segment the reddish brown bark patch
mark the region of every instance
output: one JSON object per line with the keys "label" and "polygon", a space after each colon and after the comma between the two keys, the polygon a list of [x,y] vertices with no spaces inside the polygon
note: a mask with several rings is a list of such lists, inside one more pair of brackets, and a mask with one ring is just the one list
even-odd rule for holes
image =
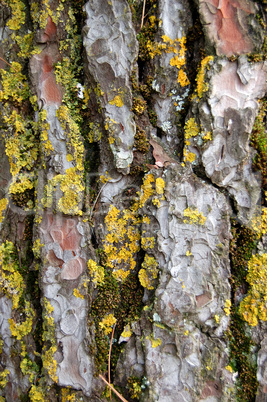
{"label": "reddish brown bark patch", "polygon": [[41,37],[41,42],[44,43],[54,41],[58,40],[57,39],[57,28],[55,24],[52,20],[50,16],[48,16],[47,23],[45,30]]}
{"label": "reddish brown bark patch", "polygon": [[205,305],[211,301],[212,299],[211,294],[208,292],[206,292],[200,295],[196,296],[196,302],[197,308],[199,308]]}
{"label": "reddish brown bark patch", "polygon": [[74,280],[78,278],[83,272],[85,268],[85,260],[79,257],[69,261],[65,264],[63,265],[63,269],[61,274],[61,278],[67,280]]}
{"label": "reddish brown bark patch", "polygon": [[55,267],[60,266],[62,266],[64,262],[62,259],[57,258],[53,250],[49,250],[47,257],[48,260],[51,265]]}
{"label": "reddish brown bark patch", "polygon": [[210,381],[207,381],[201,395],[201,399],[205,399],[211,396],[220,397],[222,396],[221,387],[220,383],[216,381]]}
{"label": "reddish brown bark patch", "polygon": [[209,36],[215,42],[218,54],[223,54],[230,56],[233,54],[242,54],[250,52],[253,50],[253,43],[251,39],[248,35],[248,29],[244,29],[247,24],[246,20],[250,14],[255,13],[255,9],[252,3],[244,0],[235,1],[225,0],[202,0],[201,3],[202,7],[201,8],[202,12],[207,23],[207,28]]}

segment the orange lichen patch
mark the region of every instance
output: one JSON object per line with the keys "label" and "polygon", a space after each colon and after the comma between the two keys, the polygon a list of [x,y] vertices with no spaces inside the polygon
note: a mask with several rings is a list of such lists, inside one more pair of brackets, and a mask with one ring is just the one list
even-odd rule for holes
{"label": "orange lichen patch", "polygon": [[245,0],[232,0],[234,1],[226,0],[202,0],[201,3],[207,7],[202,7],[208,27],[209,35],[214,38],[217,43],[217,53],[229,56],[233,54],[241,54],[251,52],[253,48],[252,42],[243,27],[245,24],[245,20],[248,15],[255,12],[253,4]]}
{"label": "orange lichen patch", "polygon": [[78,278],[83,272],[85,268],[86,264],[84,259],[79,257],[71,260],[64,264],[62,269],[61,278],[67,280],[74,280]]}

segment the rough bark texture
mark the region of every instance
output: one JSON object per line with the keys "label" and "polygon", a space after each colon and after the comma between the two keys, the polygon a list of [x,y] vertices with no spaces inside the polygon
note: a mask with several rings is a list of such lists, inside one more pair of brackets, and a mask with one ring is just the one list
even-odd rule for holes
{"label": "rough bark texture", "polygon": [[267,401],[267,238],[267,227],[266,48],[266,1],[238,0],[88,0],[0,0],[0,130],[0,262],[1,266],[0,321],[0,401],[109,401],[109,389],[99,375],[104,376],[127,401],[166,402]]}

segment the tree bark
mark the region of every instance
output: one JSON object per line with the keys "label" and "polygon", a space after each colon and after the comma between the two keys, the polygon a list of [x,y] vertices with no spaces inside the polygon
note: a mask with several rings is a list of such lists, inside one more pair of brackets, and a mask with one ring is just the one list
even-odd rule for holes
{"label": "tree bark", "polygon": [[267,327],[267,246],[266,55],[266,1],[238,0],[109,0],[2,0],[0,6],[0,114],[0,245],[1,282],[0,305],[0,401],[104,401],[115,397],[114,388],[122,401],[266,401]]}

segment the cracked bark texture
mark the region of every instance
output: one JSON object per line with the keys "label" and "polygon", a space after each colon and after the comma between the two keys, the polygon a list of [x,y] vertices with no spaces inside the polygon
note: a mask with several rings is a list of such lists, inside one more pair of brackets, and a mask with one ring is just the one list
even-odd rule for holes
{"label": "cracked bark texture", "polygon": [[246,394],[244,380],[235,365],[233,340],[229,334],[234,313],[250,290],[246,281],[237,288],[235,284],[232,256],[233,220],[241,227],[253,228],[258,234],[252,253],[263,256],[267,253],[266,231],[253,227],[253,220],[260,217],[262,201],[261,172],[255,170],[253,162],[256,152],[249,143],[261,100],[266,94],[266,1],[245,0],[134,0],[76,0],[2,0],[0,4],[0,101],[0,242],[1,283],[0,304],[0,399],[8,401],[104,401],[110,398],[99,373],[107,377],[109,347],[114,316],[116,321],[111,362],[111,382],[128,401],[171,402],[267,401],[267,353],[266,320],[261,319],[252,327],[243,318],[242,327],[247,338],[254,342],[246,357],[253,376],[253,392]]}

